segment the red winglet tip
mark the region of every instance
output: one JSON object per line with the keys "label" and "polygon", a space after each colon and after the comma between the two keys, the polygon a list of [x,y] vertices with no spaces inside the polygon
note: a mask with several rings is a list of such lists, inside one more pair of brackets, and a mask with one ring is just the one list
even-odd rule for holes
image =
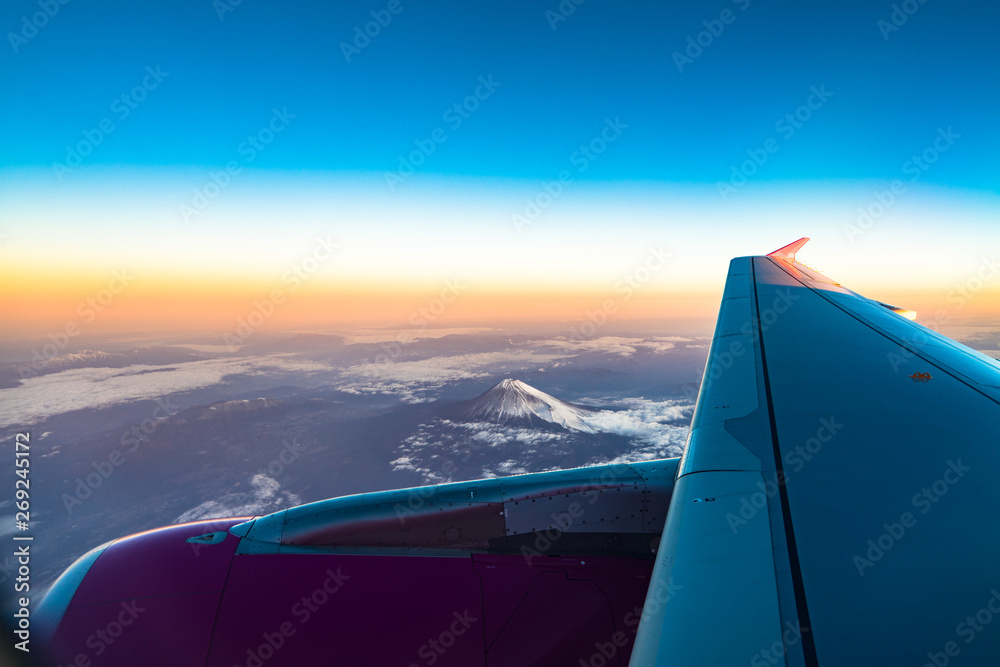
{"label": "red winglet tip", "polygon": [[809,237],[803,237],[791,243],[770,253],[766,256],[787,260],[786,261],[794,262],[797,251],[801,249],[810,239]]}

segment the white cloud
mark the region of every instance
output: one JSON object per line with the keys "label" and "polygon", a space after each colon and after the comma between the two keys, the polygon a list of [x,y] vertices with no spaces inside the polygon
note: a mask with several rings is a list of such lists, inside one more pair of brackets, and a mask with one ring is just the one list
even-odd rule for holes
{"label": "white cloud", "polygon": [[127,402],[155,398],[218,384],[228,375],[258,375],[273,371],[303,373],[330,371],[330,367],[323,363],[285,358],[287,354],[262,357],[194,361],[162,366],[135,365],[124,368],[78,368],[25,379],[19,387],[0,389],[0,427],[27,425],[55,415],[75,410],[100,408]]}
{"label": "white cloud", "polygon": [[680,337],[648,337],[644,338],[628,337],[604,336],[590,339],[578,339],[559,337],[545,342],[551,346],[578,354],[586,352],[593,352],[626,356],[630,356],[638,351],[642,351],[657,354],[663,354],[674,348],[678,342],[690,343],[691,339]]}
{"label": "white cloud", "polygon": [[682,455],[689,430],[689,423],[694,408],[693,404],[677,401],[650,401],[641,399],[619,399],[619,403],[627,407],[623,410],[602,410],[586,417],[592,427],[603,432],[617,434],[631,439],[632,450],[628,453],[607,461],[613,463],[674,457]]}
{"label": "white cloud", "polygon": [[394,471],[410,471],[420,473],[425,483],[441,483],[453,481],[454,466],[471,460],[480,452],[498,451],[507,446],[514,447],[519,455],[529,458],[537,453],[541,447],[552,448],[568,443],[572,435],[542,429],[517,427],[485,422],[457,422],[446,419],[438,419],[428,424],[420,424],[416,432],[401,443],[397,450],[401,455],[391,463]]}
{"label": "white cloud", "polygon": [[483,473],[485,477],[520,475],[530,472],[523,464],[514,459],[508,459],[496,465],[494,470],[484,469]]}
{"label": "white cloud", "polygon": [[587,340],[575,340],[562,337],[532,341],[520,349],[449,356],[439,356],[414,360],[393,358],[387,353],[381,353],[372,361],[351,366],[341,371],[342,379],[336,388],[346,392],[358,394],[382,393],[396,395],[405,402],[416,403],[432,400],[428,394],[450,382],[527,371],[542,371],[547,363],[553,368],[564,365],[567,360],[585,353],[599,353],[627,356],[640,352],[663,354],[674,348],[678,342],[690,342],[688,338],[667,336],[639,338],[606,336]]}
{"label": "white cloud", "polygon": [[425,328],[388,330],[384,329],[357,329],[344,332],[333,332],[344,337],[345,344],[370,344],[384,342],[414,341],[419,339],[432,338],[438,338],[450,335],[472,335],[498,330],[490,327],[465,327],[463,328],[447,328],[433,329]]}
{"label": "white cloud", "polygon": [[494,423],[480,422],[463,423],[455,422],[453,426],[465,429],[471,433],[471,440],[475,443],[482,443],[492,447],[513,443],[524,445],[534,445],[565,441],[567,436],[558,432],[544,431],[531,428],[512,427]]}
{"label": "white cloud", "polygon": [[423,394],[455,381],[478,378],[496,374],[536,368],[538,364],[564,358],[569,355],[514,350],[449,356],[439,356],[416,360],[396,360],[390,359],[354,365],[341,371],[342,379],[336,388],[352,393],[382,393],[398,395],[404,401],[413,403],[432,400]]}
{"label": "white cloud", "polygon": [[302,504],[302,500],[298,495],[280,490],[280,484],[274,479],[262,474],[255,474],[250,480],[251,491],[243,493],[229,493],[216,500],[206,501],[178,516],[172,523],[183,523],[191,521],[232,517],[265,515],[290,507]]}
{"label": "white cloud", "polygon": [[690,339],[675,337],[633,338],[608,336],[580,342],[563,338],[536,340],[516,349],[416,359],[402,358],[354,365],[338,371],[323,363],[292,358],[286,354],[239,358],[225,358],[176,363],[169,366],[134,365],[123,368],[77,368],[25,379],[20,387],[0,389],[0,427],[25,426],[55,415],[76,410],[101,408],[132,401],[151,399],[219,384],[228,375],[260,375],[265,373],[336,374],[334,384],[338,390],[362,395],[378,393],[394,395],[404,402],[415,403],[433,400],[438,389],[452,382],[559,366],[580,354],[596,352],[628,356],[640,351],[661,354],[669,351],[676,344]]}
{"label": "white cloud", "polygon": [[648,351],[655,354],[662,354],[676,347],[676,341],[671,340],[653,339],[648,339],[635,345],[644,351]]}

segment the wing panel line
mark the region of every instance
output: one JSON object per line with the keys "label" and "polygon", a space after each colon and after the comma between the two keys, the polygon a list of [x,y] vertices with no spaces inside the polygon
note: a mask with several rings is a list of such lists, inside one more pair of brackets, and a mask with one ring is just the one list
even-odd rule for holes
{"label": "wing panel line", "polygon": [[770,427],[776,471],[788,552],[799,624],[801,630],[802,648],[806,665],[810,667],[818,667],[818,660],[810,624],[807,604],[789,503],[781,453],[773,404],[765,350],[764,331],[761,325],[755,261],[751,261],[751,277],[754,289],[754,311],[759,344],[763,380]]}

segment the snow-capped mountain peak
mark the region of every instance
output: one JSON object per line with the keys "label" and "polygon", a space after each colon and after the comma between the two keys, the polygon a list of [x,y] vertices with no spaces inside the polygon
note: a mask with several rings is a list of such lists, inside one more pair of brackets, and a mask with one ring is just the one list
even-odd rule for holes
{"label": "snow-capped mountain peak", "polygon": [[596,432],[588,423],[587,418],[593,411],[587,408],[562,401],[527,384],[515,379],[504,379],[489,390],[464,405],[463,415],[466,419],[496,421],[502,422],[510,420],[538,418],[568,429],[586,432]]}

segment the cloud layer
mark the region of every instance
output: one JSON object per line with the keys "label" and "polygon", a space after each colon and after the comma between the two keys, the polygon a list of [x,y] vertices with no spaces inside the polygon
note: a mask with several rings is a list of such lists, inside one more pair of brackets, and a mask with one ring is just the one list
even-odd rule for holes
{"label": "cloud layer", "polygon": [[250,481],[251,491],[229,493],[217,499],[204,502],[178,516],[172,523],[183,523],[192,521],[231,517],[263,515],[302,504],[302,500],[298,495],[281,490],[280,485],[275,479],[263,474],[255,474]]}
{"label": "cloud layer", "polygon": [[432,392],[450,382],[486,377],[497,374],[532,369],[540,365],[571,356],[566,354],[546,353],[529,350],[512,350],[447,356],[438,356],[415,360],[394,360],[386,355],[383,361],[378,360],[349,367],[341,372],[342,380],[337,383],[337,389],[351,393],[365,394],[376,393],[395,394],[406,402],[415,403],[433,400]]}
{"label": "cloud layer", "polygon": [[[470,465],[505,457],[500,463],[492,463],[480,469],[483,477],[503,476],[547,469],[541,461],[569,453],[571,447],[595,447],[597,440],[584,434],[483,422],[458,422],[446,419],[438,419],[422,425],[397,448],[399,456],[391,462],[394,471],[411,471],[420,474],[425,483],[440,483],[454,481],[457,466]],[[606,409],[587,415],[585,419],[595,432],[618,435],[628,439],[628,451],[613,457],[600,458],[599,449],[593,453],[599,458],[592,463],[622,463],[680,456],[684,451],[693,405],[682,401],[652,401],[640,398],[606,399],[618,409]]]}
{"label": "cloud layer", "polygon": [[133,401],[151,399],[219,384],[229,375],[257,375],[274,372],[303,374],[330,370],[329,366],[316,362],[292,359],[282,355],[272,355],[266,357],[208,360],[175,364],[167,369],[160,366],[135,365],[124,368],[79,368],[25,379],[20,387],[0,389],[0,427],[25,426],[55,415],[81,409],[96,409]]}

